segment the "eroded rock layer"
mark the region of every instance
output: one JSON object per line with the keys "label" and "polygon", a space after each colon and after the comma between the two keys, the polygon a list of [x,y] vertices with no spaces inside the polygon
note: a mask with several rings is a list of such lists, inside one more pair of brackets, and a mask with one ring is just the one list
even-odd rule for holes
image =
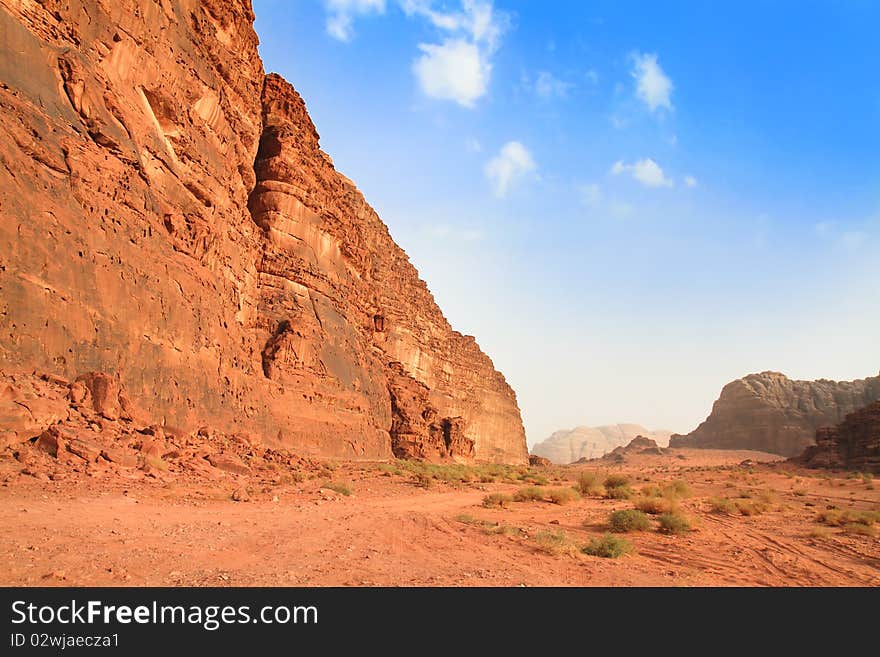
{"label": "eroded rock layer", "polygon": [[324,456],[383,457],[392,455],[393,428],[403,424],[392,403],[401,376],[421,385],[418,415],[431,418],[407,424],[410,437],[399,444],[418,444],[424,454],[509,462],[527,461],[524,433],[514,393],[474,341],[453,331],[407,258],[351,181],[336,172],[296,91],[277,75],[264,76],[249,2],[209,0],[122,1],[80,0],[30,2],[0,0],[0,111],[5,129],[0,132],[0,357],[4,371],[42,371],[73,379],[84,372],[101,371],[118,378],[134,404],[170,425],[193,428],[209,422],[227,431],[246,430],[305,453]]}
{"label": "eroded rock layer", "polygon": [[847,415],[843,422],[833,427],[822,427],[816,433],[816,444],[807,448],[799,460],[809,467],[840,468],[880,474],[880,400]]}
{"label": "eroded rock layer", "polygon": [[749,375],[725,385],[708,418],[687,436],[675,435],[670,439],[670,447],[685,447],[756,450],[788,456],[800,455],[805,448],[815,443],[816,432],[820,427],[838,424],[850,413],[880,398],[880,376],[858,380],[837,382],[828,380],[806,381],[792,380],[775,371]]}

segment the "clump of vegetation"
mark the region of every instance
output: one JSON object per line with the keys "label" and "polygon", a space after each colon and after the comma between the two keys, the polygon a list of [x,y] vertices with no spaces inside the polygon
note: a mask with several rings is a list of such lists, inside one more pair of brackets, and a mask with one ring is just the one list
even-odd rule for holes
{"label": "clump of vegetation", "polygon": [[572,554],[576,553],[577,547],[572,539],[564,532],[560,530],[554,531],[543,530],[535,534],[533,539],[539,549],[545,553],[553,555]]}
{"label": "clump of vegetation", "polygon": [[663,491],[666,496],[677,498],[686,498],[692,496],[691,488],[687,482],[682,480],[675,480],[666,486]]}
{"label": "clump of vegetation", "polygon": [[605,478],[604,485],[606,489],[620,488],[629,486],[630,482],[630,478],[628,476],[621,474],[614,473],[609,475]]}
{"label": "clump of vegetation", "polygon": [[582,548],[582,552],[588,555],[593,556],[607,558],[617,558],[633,551],[633,547],[631,543],[624,538],[610,534],[606,534],[601,537],[591,539],[590,543]]}
{"label": "clump of vegetation", "polygon": [[661,514],[658,519],[659,523],[658,531],[662,533],[673,534],[682,534],[691,530],[691,523],[689,519],[681,513],[675,512]]}
{"label": "clump of vegetation", "polygon": [[807,536],[811,538],[817,538],[822,539],[830,537],[830,532],[827,528],[823,527],[815,527],[808,532]]}
{"label": "clump of vegetation", "polygon": [[844,526],[852,524],[859,524],[865,526],[871,527],[880,520],[880,511],[864,511],[829,509],[819,513],[817,517],[817,521],[823,524],[831,526]]}
{"label": "clump of vegetation", "polygon": [[849,534],[873,537],[877,535],[877,529],[872,525],[868,525],[856,522],[843,525],[843,532]]}
{"label": "clump of vegetation", "polygon": [[548,491],[547,495],[552,503],[560,505],[563,505],[581,498],[578,493],[574,488],[556,488]]}
{"label": "clump of vegetation", "polygon": [[709,499],[711,511],[715,513],[722,513],[733,514],[737,509],[736,504],[728,498],[714,497]]}
{"label": "clump of vegetation", "polygon": [[376,468],[386,476],[400,475],[404,474],[403,470],[396,465],[392,464],[387,464],[383,463],[378,465]]}
{"label": "clump of vegetation", "polygon": [[538,501],[542,501],[545,496],[544,491],[541,489],[533,486],[531,487],[525,487],[518,490],[514,493],[513,498],[514,502]]}
{"label": "clump of vegetation", "polygon": [[495,507],[506,508],[513,502],[513,497],[509,495],[501,493],[493,493],[486,496],[483,499],[482,505],[487,508]]}
{"label": "clump of vegetation", "polygon": [[583,495],[591,497],[596,497],[603,496],[605,491],[600,481],[600,474],[594,471],[583,471],[579,474],[576,486],[579,492]]}
{"label": "clump of vegetation", "polygon": [[498,523],[492,526],[484,528],[484,532],[491,535],[512,536],[523,536],[524,534],[523,530],[518,527],[501,523]]}
{"label": "clump of vegetation", "polygon": [[652,515],[659,515],[665,513],[669,513],[675,510],[677,505],[674,500],[662,497],[649,497],[640,499],[636,503],[636,509],[644,513]]}
{"label": "clump of vegetation", "polygon": [[737,499],[734,502],[736,508],[739,513],[744,516],[754,516],[761,515],[770,509],[769,505],[763,502],[743,499]]}
{"label": "clump of vegetation", "polygon": [[350,496],[353,491],[349,485],[341,482],[336,482],[330,481],[323,484],[323,488],[331,490],[344,496]]}
{"label": "clump of vegetation", "polygon": [[643,486],[640,490],[641,495],[645,497],[661,497],[663,493],[659,486],[653,484],[649,485]]}
{"label": "clump of vegetation", "polygon": [[606,492],[606,497],[610,499],[621,500],[629,500],[636,497],[636,492],[628,486],[620,486],[607,489]]}
{"label": "clump of vegetation", "polygon": [[619,533],[625,533],[637,531],[648,531],[651,527],[651,522],[648,516],[641,511],[634,509],[626,509],[612,512],[609,517],[609,527],[612,532]]}

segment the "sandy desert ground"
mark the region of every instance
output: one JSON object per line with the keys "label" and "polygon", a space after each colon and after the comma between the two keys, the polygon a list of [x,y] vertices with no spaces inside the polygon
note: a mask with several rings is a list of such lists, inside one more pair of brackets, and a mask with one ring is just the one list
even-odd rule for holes
{"label": "sandy desert ground", "polygon": [[[58,585],[241,586],[245,585],[344,586],[873,586],[880,585],[880,540],[876,537],[880,492],[870,477],[803,470],[756,452],[673,450],[665,455],[629,455],[624,463],[596,462],[576,466],[531,468],[438,466],[408,463],[316,462],[308,469],[267,481],[219,471],[209,478],[102,467],[70,472],[47,456],[25,468],[7,452],[0,461],[0,585]],[[673,507],[692,527],[674,535],[659,532],[656,514],[646,530],[614,535],[628,540],[633,551],[616,559],[583,554],[582,547],[608,533],[609,514],[617,510],[652,506],[644,500]],[[579,499],[549,501],[553,490],[572,490],[584,472],[583,483],[595,480]],[[629,478],[621,499],[612,499],[602,485],[611,473]],[[496,493],[504,506],[484,507],[484,499]],[[521,495],[545,498],[531,501],[510,501],[505,496]]]}

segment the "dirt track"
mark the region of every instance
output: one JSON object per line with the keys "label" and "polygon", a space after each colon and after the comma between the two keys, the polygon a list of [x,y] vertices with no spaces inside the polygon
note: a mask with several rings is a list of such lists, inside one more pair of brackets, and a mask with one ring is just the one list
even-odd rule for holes
{"label": "dirt track", "polygon": [[[426,585],[430,586],[607,585],[615,586],[724,585],[880,585],[880,543],[876,537],[849,534],[835,528],[817,532],[816,512],[827,507],[877,509],[880,495],[871,484],[841,475],[826,479],[801,471],[787,474],[778,466],[757,466],[751,470],[721,467],[744,459],[743,453],[688,452],[686,460],[643,456],[613,469],[633,475],[639,485],[682,479],[689,482],[693,493],[680,504],[695,521],[696,530],[673,537],[651,531],[628,534],[638,553],[612,560],[576,554],[551,555],[538,549],[533,539],[537,532],[562,530],[579,545],[604,533],[609,511],[632,507],[632,501],[586,498],[563,505],[541,502],[517,502],[504,509],[486,509],[480,504],[488,492],[513,492],[519,487],[508,483],[433,484],[427,489],[416,486],[409,476],[381,472],[375,464],[343,463],[334,471],[334,481],[349,481],[354,494],[347,497],[322,488],[323,481],[312,480],[255,492],[249,502],[234,502],[228,497],[242,482],[232,474],[216,482],[158,482],[133,474],[126,478],[116,473],[73,480],[45,481],[8,472],[0,496],[0,585]],[[779,501],[772,510],[753,517],[710,512],[707,497],[773,489]],[[495,535],[484,530],[494,522],[518,529],[516,535]],[[553,469],[556,476],[576,478],[577,468]]]}

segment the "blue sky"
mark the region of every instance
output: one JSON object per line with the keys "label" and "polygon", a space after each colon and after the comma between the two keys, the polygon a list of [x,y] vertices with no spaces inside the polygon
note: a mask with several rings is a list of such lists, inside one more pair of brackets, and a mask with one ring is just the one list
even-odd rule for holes
{"label": "blue sky", "polygon": [[796,378],[858,379],[880,371],[880,48],[876,38],[880,5],[869,0],[796,2],[526,2],[474,0],[253,0],[265,69],[281,73],[299,90],[337,168],[355,181],[409,255],[455,328],[474,336],[517,391],[530,445],[560,428],[628,421],[686,433],[707,415],[723,383],[751,372],[774,368]]}

